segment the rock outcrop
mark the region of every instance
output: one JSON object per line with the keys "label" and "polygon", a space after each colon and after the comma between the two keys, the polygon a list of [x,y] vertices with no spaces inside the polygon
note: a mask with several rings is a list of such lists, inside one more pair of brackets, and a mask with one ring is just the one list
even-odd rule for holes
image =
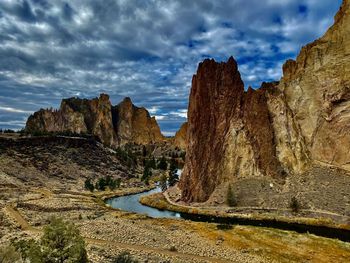
{"label": "rock outcrop", "polygon": [[199,64],[197,74],[193,76],[188,113],[188,138],[186,161],[180,184],[183,200],[191,202],[204,202],[226,185],[240,180],[268,178],[271,182],[283,184],[288,177],[304,172],[315,162],[350,170],[350,135],[349,131],[350,125],[350,0],[345,0],[335,19],[335,23],[323,37],[304,47],[295,61],[288,60],[283,67],[283,76],[280,82],[263,84],[259,90],[249,89],[245,91],[235,60],[231,57],[226,63],[219,63],[208,59]]}
{"label": "rock outcrop", "polygon": [[350,133],[348,132],[350,127],[350,0],[345,0],[335,18],[335,23],[326,33],[323,37],[303,47],[296,61],[291,60],[286,63],[283,68],[284,73],[279,87],[283,92],[286,98],[287,104],[293,113],[295,121],[299,124],[301,133],[304,138],[310,153],[310,157],[314,160],[350,169],[350,153],[348,149],[350,142]]}
{"label": "rock outcrop", "polygon": [[124,144],[129,142],[133,142],[139,144],[146,144],[159,142],[166,140],[162,134],[155,118],[150,116],[149,112],[144,108],[140,108],[133,105],[131,99],[127,97],[122,102],[117,105],[113,107],[112,114],[113,118],[113,122],[115,125],[115,131],[118,136],[119,144]]}
{"label": "rock outcrop", "polygon": [[173,145],[183,150],[187,149],[186,148],[187,143],[187,133],[188,123],[186,122],[182,124],[180,128],[176,133],[173,139]]}
{"label": "rock outcrop", "polygon": [[108,146],[115,147],[129,143],[145,144],[159,142],[165,140],[155,119],[151,117],[146,109],[134,106],[129,98],[127,98],[117,106],[112,106],[108,95],[102,93],[99,98],[91,99],[92,100],[76,98],[63,99],[59,110],[45,109],[40,110],[29,117],[26,124],[26,131],[30,133],[41,132],[50,132],[54,133],[65,132],[69,132],[79,134],[85,133],[93,135],[99,138],[101,142]]}

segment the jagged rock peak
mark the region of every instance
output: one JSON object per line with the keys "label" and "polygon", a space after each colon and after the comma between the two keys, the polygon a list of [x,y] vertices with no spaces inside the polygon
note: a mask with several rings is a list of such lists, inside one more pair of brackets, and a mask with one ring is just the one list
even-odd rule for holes
{"label": "jagged rock peak", "polygon": [[180,184],[183,190],[183,196],[186,200],[195,201],[202,201],[207,199],[220,179],[220,174],[224,172],[222,164],[226,149],[226,143],[232,119],[238,119],[240,114],[240,108],[244,93],[244,86],[235,61],[231,56],[227,63],[222,62],[220,63],[207,59],[203,62],[199,64],[197,72],[193,77],[189,102],[187,138],[188,145],[186,150],[188,157]]}
{"label": "jagged rock peak", "polygon": [[150,116],[149,112],[144,108],[140,108],[134,105],[129,97],[125,97],[123,101],[113,108],[112,113],[113,118],[113,122],[115,125],[115,130],[119,137],[119,143],[123,144],[127,143],[131,141],[140,144],[146,144],[160,142],[165,140],[164,136],[162,135],[159,127],[157,123],[155,118]]}
{"label": "jagged rock peak", "polygon": [[152,143],[163,141],[164,138],[155,119],[150,117],[148,111],[144,108],[139,108],[133,105],[131,100],[128,96],[120,103],[116,106],[112,106],[108,95],[102,93],[98,98],[90,99],[82,99],[75,97],[63,99],[59,110],[40,110],[29,117],[26,126],[26,130],[30,132],[59,132],[88,133],[97,136],[104,144],[114,147],[128,143],[137,143],[141,144]]}
{"label": "jagged rock peak", "polygon": [[176,133],[173,140],[173,145],[180,148],[181,149],[185,150],[186,149],[187,141],[187,135],[188,123],[186,122],[182,124],[180,128]]}
{"label": "jagged rock peak", "polygon": [[302,48],[296,60],[288,60],[283,67],[283,77],[280,82],[265,84],[258,90],[249,89],[245,93],[235,60],[231,58],[225,63],[217,63],[213,60],[207,59],[198,66],[197,74],[193,76],[188,115],[188,141],[185,167],[179,185],[182,190],[182,196],[185,201],[200,202],[213,200],[215,196],[222,194],[229,184],[238,184],[242,181],[260,185],[263,179],[272,185],[284,183],[284,178],[305,172],[311,165],[318,164],[332,165],[350,171],[350,153],[347,148],[350,143],[350,76],[350,7],[349,0],[345,0],[335,18],[335,23],[321,38]]}

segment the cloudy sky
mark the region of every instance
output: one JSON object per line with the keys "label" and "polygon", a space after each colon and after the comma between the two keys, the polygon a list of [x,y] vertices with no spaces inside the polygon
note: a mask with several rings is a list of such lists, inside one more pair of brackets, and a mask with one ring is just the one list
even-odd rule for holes
{"label": "cloudy sky", "polygon": [[259,87],[262,81],[278,80],[281,75],[281,66],[286,59],[295,57],[301,46],[321,36],[333,21],[333,17],[341,4],[341,0],[183,0],[66,0],[0,0],[0,128],[22,128],[29,114],[41,108],[58,107],[61,99],[74,96],[90,98],[95,97],[102,92],[108,93],[113,104],[117,104],[125,96],[130,96],[136,105],[145,107],[157,118],[164,133],[170,136],[185,120],[191,79],[199,62],[208,57],[221,61],[226,60],[231,55],[236,58],[246,86]]}

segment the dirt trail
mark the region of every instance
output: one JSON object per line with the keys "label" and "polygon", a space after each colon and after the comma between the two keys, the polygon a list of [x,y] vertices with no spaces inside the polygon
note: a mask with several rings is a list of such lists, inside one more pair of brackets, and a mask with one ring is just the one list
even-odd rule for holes
{"label": "dirt trail", "polygon": [[[137,245],[106,240],[90,238],[85,237],[85,241],[88,243],[100,246],[112,246],[124,249],[141,251],[160,254],[167,256],[181,258],[181,259],[201,261],[208,262],[215,262],[220,263],[233,262],[230,260],[216,258],[212,258],[196,255],[184,253],[157,248],[141,245]],[[41,232],[42,230],[37,229],[31,226],[25,219],[21,214],[21,213],[14,208],[10,204],[4,208],[10,216],[19,224],[22,230],[26,231],[37,232]]]}
{"label": "dirt trail", "polygon": [[19,224],[22,230],[27,231],[25,230],[34,231],[39,231],[37,230],[36,230],[32,227],[29,224],[20,213],[16,210],[11,205],[7,205],[5,208],[5,210],[10,216],[11,217]]}
{"label": "dirt trail", "polygon": [[[206,210],[213,211],[225,212],[229,214],[228,210],[230,210],[230,207],[208,207],[202,206],[204,207],[199,207],[181,204],[178,203],[173,201],[170,197],[167,191],[166,191],[162,193],[167,202],[171,205],[189,209],[193,209],[193,208]],[[278,208],[264,207],[266,208],[258,207],[245,207],[241,206],[243,207],[235,207],[235,209],[245,210],[250,211],[248,210],[259,211],[267,211],[267,210],[279,212],[290,212],[291,209],[284,209]],[[315,213],[322,217],[323,216],[333,216],[342,217],[344,216],[340,214],[327,211],[319,210],[302,209],[303,212]]]}

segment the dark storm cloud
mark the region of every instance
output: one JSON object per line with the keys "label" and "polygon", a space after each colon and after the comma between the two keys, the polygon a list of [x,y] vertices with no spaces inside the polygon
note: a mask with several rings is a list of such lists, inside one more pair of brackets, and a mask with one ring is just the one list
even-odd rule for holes
{"label": "dark storm cloud", "polygon": [[167,134],[173,133],[186,118],[186,111],[191,78],[195,72],[198,62],[208,57],[225,60],[232,55],[237,59],[246,86],[258,87],[262,81],[279,80],[282,64],[288,58],[295,57],[301,46],[322,35],[331,24],[341,1],[325,0],[321,2],[316,0],[235,0],[231,1],[221,0],[216,1],[208,0],[195,1],[179,0],[174,1],[148,0],[77,0],[71,1],[47,0],[0,0],[0,127],[7,127],[19,128],[23,126],[29,113],[40,108],[57,107],[63,97],[78,96],[92,98],[103,92],[110,94],[112,102],[116,104],[125,96],[130,96],[137,105],[146,107],[158,119],[162,129]]}

